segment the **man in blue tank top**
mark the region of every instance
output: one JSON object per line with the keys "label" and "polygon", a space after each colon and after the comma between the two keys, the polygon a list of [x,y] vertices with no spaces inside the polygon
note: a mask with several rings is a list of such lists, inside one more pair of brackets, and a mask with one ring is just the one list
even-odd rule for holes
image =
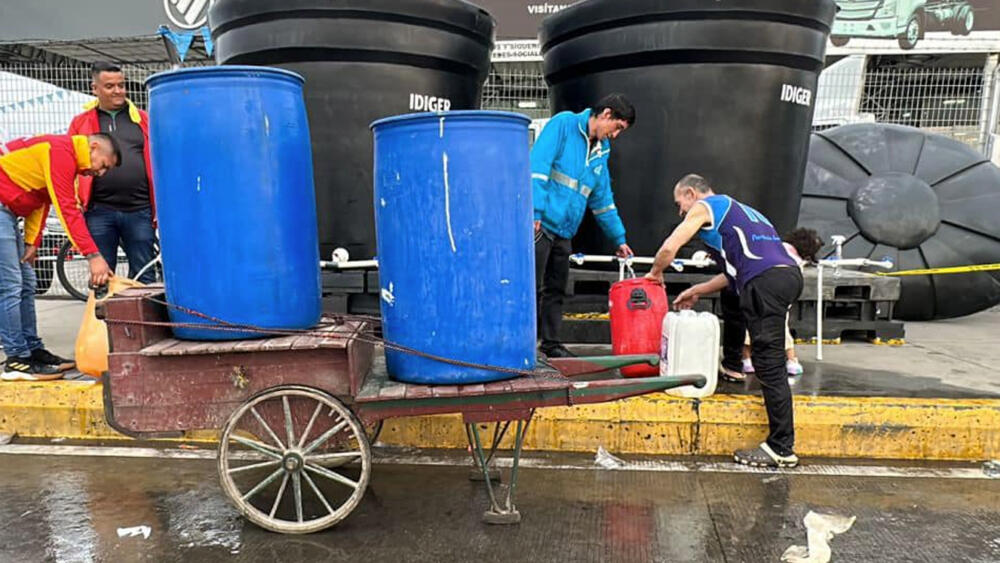
{"label": "man in blue tank top", "polygon": [[664,242],[647,277],[662,283],[664,270],[671,263],[682,246],[698,235],[724,273],[684,291],[674,301],[679,308],[691,308],[701,296],[731,288],[738,294],[741,315],[725,316],[726,333],[743,335],[748,328],[751,339],[751,358],[761,385],[769,421],[769,437],[755,449],[735,451],[734,459],[745,465],[769,467],[795,467],[799,461],[793,450],[794,434],[792,397],[785,370],[784,332],[786,315],[791,305],[800,295],[803,285],[800,270],[784,248],[781,239],[767,218],[756,210],[727,196],[715,194],[709,183],[700,175],[690,174],[681,179],[674,188],[674,198],[684,219]]}

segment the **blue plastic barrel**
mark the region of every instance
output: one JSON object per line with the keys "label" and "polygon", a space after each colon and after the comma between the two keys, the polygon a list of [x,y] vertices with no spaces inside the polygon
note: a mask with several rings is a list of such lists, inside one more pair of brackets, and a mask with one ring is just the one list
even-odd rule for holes
{"label": "blue plastic barrel", "polygon": [[[487,111],[457,111],[440,114],[426,113],[388,118],[374,122],[374,198],[384,339],[427,354],[493,367],[527,370],[534,369],[536,318],[534,280],[533,219],[529,161],[528,118],[518,114]],[[464,384],[509,378],[513,375],[492,370],[456,366],[410,353],[386,349],[388,374],[399,381],[435,384]]]}
{"label": "blue plastic barrel", "polygon": [[[272,329],[306,329],[316,324],[322,312],[317,229],[310,138],[302,91],[303,78],[291,72],[264,67],[220,66],[188,69],[157,74],[148,79],[152,162],[167,301],[229,323]],[[197,340],[223,340],[261,336],[252,332],[177,327],[174,332],[178,338]],[[204,318],[171,308],[171,320],[178,323],[217,324]]]}

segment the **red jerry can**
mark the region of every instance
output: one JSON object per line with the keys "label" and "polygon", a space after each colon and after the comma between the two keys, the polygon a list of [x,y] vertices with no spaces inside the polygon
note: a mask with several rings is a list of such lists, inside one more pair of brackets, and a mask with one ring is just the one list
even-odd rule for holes
{"label": "red jerry can", "polygon": [[[644,354],[660,354],[661,334],[663,320],[668,311],[668,301],[664,287],[658,283],[641,277],[622,280],[612,285],[609,294],[609,305],[612,348],[614,355]],[[621,368],[622,375],[626,377],[654,377],[659,375],[659,368],[655,366],[639,365]]]}

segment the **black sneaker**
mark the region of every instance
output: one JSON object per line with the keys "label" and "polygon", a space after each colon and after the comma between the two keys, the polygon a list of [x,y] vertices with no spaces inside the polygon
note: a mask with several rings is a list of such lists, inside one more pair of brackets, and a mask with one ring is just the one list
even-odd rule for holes
{"label": "black sneaker", "polygon": [[5,360],[3,373],[0,377],[3,381],[47,381],[61,379],[64,375],[56,366],[39,363],[33,360],[29,357],[17,358],[19,357],[12,357]]}
{"label": "black sneaker", "polygon": [[74,361],[69,359],[59,357],[43,348],[41,348],[31,352],[31,359],[38,363],[54,366],[60,371],[67,371],[73,369],[76,365]]}
{"label": "black sneaker", "polygon": [[541,350],[544,355],[549,358],[569,358],[576,357],[576,355],[567,349],[564,345],[559,344],[551,347],[543,347]]}
{"label": "black sneaker", "polygon": [[779,468],[795,468],[799,463],[799,458],[793,453],[786,456],[779,455],[765,442],[756,448],[749,450],[737,450],[734,454],[734,460],[741,464],[756,467]]}

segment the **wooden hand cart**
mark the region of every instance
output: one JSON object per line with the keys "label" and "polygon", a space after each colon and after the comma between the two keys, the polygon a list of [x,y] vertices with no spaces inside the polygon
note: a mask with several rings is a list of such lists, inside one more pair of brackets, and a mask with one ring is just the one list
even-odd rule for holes
{"label": "wooden hand cart", "polygon": [[[127,290],[107,300],[101,313],[108,323],[111,348],[108,373],[104,376],[104,403],[107,422],[121,433],[138,438],[177,436],[188,430],[221,429],[217,458],[220,481],[227,496],[248,519],[266,529],[284,533],[311,533],[331,526],[347,517],[361,501],[371,475],[372,457],[369,435],[382,420],[393,417],[450,413],[462,413],[478,477],[484,481],[491,502],[483,520],[501,525],[521,521],[514,500],[519,462],[527,428],[536,408],[606,402],[686,385],[704,386],[705,377],[608,378],[584,381],[576,377],[643,362],[657,363],[656,355],[559,359],[530,375],[486,384],[429,386],[398,383],[389,379],[366,321],[326,319],[317,330],[302,334],[252,340],[195,342],[172,339],[161,286]],[[491,461],[504,435],[513,423],[515,447],[508,485],[503,486]],[[492,439],[486,444],[479,430],[482,423],[495,423]]]}

